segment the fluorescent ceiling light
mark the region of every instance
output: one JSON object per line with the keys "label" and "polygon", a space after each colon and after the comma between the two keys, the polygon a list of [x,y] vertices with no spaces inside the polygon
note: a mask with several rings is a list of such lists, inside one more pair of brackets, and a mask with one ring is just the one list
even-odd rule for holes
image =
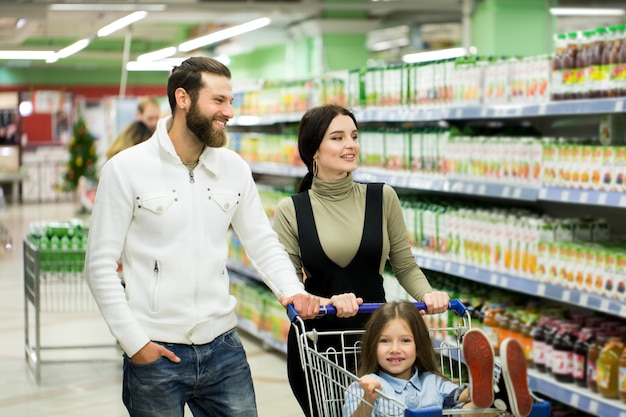
{"label": "fluorescent ceiling light", "polygon": [[0,60],[46,60],[50,58],[55,55],[55,51],[33,51],[23,50],[19,51],[5,50],[0,50]]}
{"label": "fluorescent ceiling light", "polygon": [[137,11],[123,17],[101,28],[97,33],[97,37],[105,37],[146,17],[148,12],[141,10],[143,11]]}
{"label": "fluorescent ceiling light", "polygon": [[165,48],[152,52],[143,54],[138,56],[136,60],[139,62],[144,62],[155,61],[170,57],[170,56],[175,55],[177,51],[177,49],[175,46]]}
{"label": "fluorescent ceiling light", "polygon": [[162,11],[166,9],[166,4],[129,4],[120,3],[118,4],[53,4],[49,6],[49,10],[54,11],[134,11],[138,10],[153,11]]}
{"label": "fluorescent ceiling light", "polygon": [[453,48],[438,50],[417,53],[409,54],[403,56],[403,61],[407,63],[415,63],[433,61],[445,59],[449,59],[467,55],[466,49],[462,47],[457,48]]}
{"label": "fluorescent ceiling light", "polygon": [[616,16],[625,15],[625,9],[609,8],[562,8],[559,7],[555,8],[550,8],[550,14],[557,16]]}
{"label": "fluorescent ceiling light", "polygon": [[78,41],[67,47],[60,50],[56,53],[57,57],[61,59],[65,58],[78,52],[88,46],[91,40],[92,39],[86,38]]}
{"label": "fluorescent ceiling light", "polygon": [[173,58],[165,59],[157,61],[131,61],[127,63],[126,67],[127,71],[171,71],[173,67],[181,64],[186,58]]}
{"label": "fluorescent ceiling light", "polygon": [[264,17],[222,30],[217,31],[207,35],[181,43],[178,47],[178,50],[182,52],[188,52],[199,48],[208,45],[255,30],[259,29],[268,25],[271,23],[271,19]]}

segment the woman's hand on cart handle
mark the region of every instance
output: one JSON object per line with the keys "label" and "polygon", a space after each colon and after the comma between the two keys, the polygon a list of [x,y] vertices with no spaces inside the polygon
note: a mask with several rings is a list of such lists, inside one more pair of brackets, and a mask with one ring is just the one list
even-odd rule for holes
{"label": "woman's hand on cart handle", "polygon": [[422,314],[436,314],[444,312],[449,309],[450,298],[447,293],[438,291],[433,291],[435,292],[430,292],[423,295],[421,301],[426,305],[426,309],[422,310]]}

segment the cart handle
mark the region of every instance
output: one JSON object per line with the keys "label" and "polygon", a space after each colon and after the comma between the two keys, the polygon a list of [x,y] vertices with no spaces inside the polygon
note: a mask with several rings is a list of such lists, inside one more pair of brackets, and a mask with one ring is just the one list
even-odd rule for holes
{"label": "cart handle", "polygon": [[[453,299],[449,301],[448,310],[454,310],[459,317],[463,317],[466,312],[466,308],[460,300],[456,299]],[[364,303],[359,306],[358,313],[372,313],[385,303]],[[337,312],[335,307],[331,305],[321,305],[318,316],[329,315],[333,315]],[[299,315],[292,304],[287,305],[287,315],[292,323]],[[426,304],[423,302],[413,302],[412,304],[420,310],[427,310]]]}

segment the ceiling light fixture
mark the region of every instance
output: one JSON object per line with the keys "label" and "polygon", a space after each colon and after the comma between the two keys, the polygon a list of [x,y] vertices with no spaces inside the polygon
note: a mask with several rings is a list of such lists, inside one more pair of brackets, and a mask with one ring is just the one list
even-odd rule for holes
{"label": "ceiling light fixture", "polygon": [[0,50],[0,60],[46,60],[55,55],[55,51],[39,51],[19,50],[21,51],[13,50]]}
{"label": "ceiling light fixture", "polygon": [[177,48],[173,46],[171,47],[167,47],[156,51],[143,54],[138,56],[136,59],[139,62],[146,62],[155,61],[170,57],[176,54]]}
{"label": "ceiling light fixture", "polygon": [[144,18],[147,16],[148,12],[144,10],[140,11],[137,11],[123,17],[105,26],[98,30],[97,35],[99,37],[105,37]]}
{"label": "ceiling light fixture", "polygon": [[139,10],[152,11],[162,11],[166,9],[166,4],[128,4],[120,3],[118,4],[53,4],[49,6],[49,11],[135,11]]}
{"label": "ceiling light fixture", "polygon": [[126,67],[127,71],[171,71],[173,67],[181,64],[186,58],[170,58],[157,61],[131,61],[127,63]]}
{"label": "ceiling light fixture", "polygon": [[550,14],[557,16],[616,16],[625,15],[625,9],[609,8],[564,8],[559,7],[555,8],[550,8]]}
{"label": "ceiling light fixture", "polygon": [[57,52],[56,55],[59,59],[63,59],[80,51],[89,45],[91,38],[86,38],[78,41],[74,43],[69,46],[62,49]]}
{"label": "ceiling light fixture", "polygon": [[445,59],[455,58],[467,55],[476,53],[476,47],[470,47],[469,51],[462,47],[457,48],[453,48],[438,50],[429,51],[410,54],[404,55],[402,59],[406,63],[414,63],[434,61]]}
{"label": "ceiling light fixture", "polygon": [[271,23],[271,19],[267,17],[256,19],[243,24],[214,32],[210,34],[193,39],[182,43],[178,46],[178,50],[182,52],[188,52],[202,47],[208,45],[252,31],[259,29],[268,25]]}

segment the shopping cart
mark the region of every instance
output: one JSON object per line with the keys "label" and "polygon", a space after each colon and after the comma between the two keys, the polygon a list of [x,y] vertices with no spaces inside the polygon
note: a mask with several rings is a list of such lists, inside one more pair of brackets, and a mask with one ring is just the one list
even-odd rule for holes
{"label": "shopping cart", "polygon": [[[350,385],[360,380],[350,369],[357,369],[360,350],[360,337],[364,330],[324,331],[306,330],[304,322],[291,305],[287,307],[287,313],[295,329],[302,366],[304,371],[310,406],[310,416],[331,417],[343,417],[343,406],[347,395],[357,395],[353,390],[349,390]],[[457,317],[446,327],[430,328],[433,344],[439,359],[442,372],[456,383],[463,384],[465,377],[461,346],[463,336],[471,327],[470,314],[459,300],[451,300],[449,310],[455,312]],[[379,398],[374,404],[369,404],[372,408],[372,416],[438,417],[445,415],[481,414],[488,415],[495,415],[500,412],[495,408],[475,410],[464,410],[418,409],[407,406],[402,402],[377,390]],[[550,403],[537,398],[529,417],[550,417]],[[366,303],[360,306],[359,313],[372,313],[382,304]],[[329,305],[321,307],[319,315],[336,314],[335,308]],[[332,338],[336,347],[320,349],[325,338]],[[426,310],[425,303],[412,303],[421,310]]]}

